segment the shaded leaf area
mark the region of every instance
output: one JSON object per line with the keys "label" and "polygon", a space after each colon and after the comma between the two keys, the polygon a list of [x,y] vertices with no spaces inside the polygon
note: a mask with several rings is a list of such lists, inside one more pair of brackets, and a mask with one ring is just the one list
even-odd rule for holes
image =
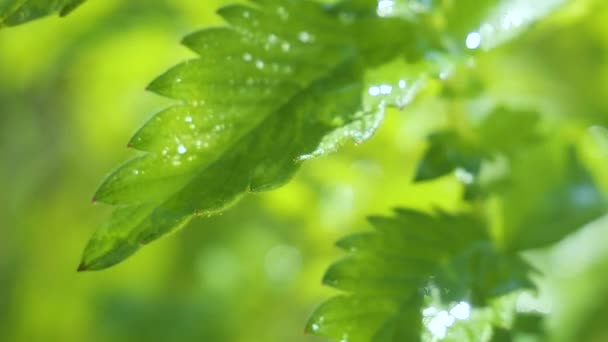
{"label": "shaded leaf area", "polygon": [[39,18],[57,13],[62,16],[66,15],[86,1],[87,0],[0,0],[0,27],[5,26],[15,26]]}
{"label": "shaded leaf area", "polygon": [[492,335],[491,342],[512,342],[525,340],[528,341],[542,341],[546,336],[544,325],[544,315],[534,312],[525,312],[521,313],[517,313],[514,318],[511,328],[498,327],[494,327]]}
{"label": "shaded leaf area", "polygon": [[439,288],[441,299],[447,303],[458,301],[466,301],[481,307],[490,299],[518,289],[533,287],[527,276],[531,269],[520,257],[501,253],[493,246],[485,224],[469,214],[449,214],[441,212],[430,215],[412,210],[398,209],[393,217],[371,217],[370,221],[376,230],[371,232],[352,235],[338,242],[338,246],[348,251],[349,255],[329,268],[324,277],[324,283],[348,293],[328,300],[315,311],[307,325],[308,332],[344,341],[416,341],[421,339],[422,329],[422,300],[430,289]]}
{"label": "shaded leaf area", "polygon": [[512,164],[508,187],[499,193],[502,202],[504,221],[504,247],[511,250],[521,250],[546,247],[560,240],[579,229],[586,224],[606,213],[606,198],[587,169],[581,162],[574,147],[563,146],[554,152],[542,147],[531,149]]}
{"label": "shaded leaf area", "polygon": [[[504,221],[503,230],[497,237],[504,249],[523,250],[547,246],[558,241],[587,223],[605,213],[606,200],[589,172],[579,159],[575,150],[564,141],[558,142],[553,133],[540,132],[540,115],[530,112],[511,111],[501,108],[494,111],[476,125],[464,131],[449,130],[433,134],[429,138],[430,145],[419,164],[415,178],[416,182],[430,180],[452,173],[463,183],[465,200],[478,201],[494,196],[500,200]],[[602,135],[598,127],[596,133]]]}
{"label": "shaded leaf area", "polygon": [[[379,98],[372,101],[362,98],[364,70],[403,55],[402,51],[415,42],[419,34],[404,20],[354,16],[353,20],[339,20],[341,14],[311,1],[257,1],[256,6],[230,5],[218,11],[230,26],[205,29],[186,37],[183,43],[197,53],[200,57],[175,66],[150,84],[150,91],[181,101],[152,117],[131,139],[129,146],[144,152],[120,167],[107,178],[97,191],[94,200],[118,206],[108,223],[95,233],[85,250],[80,270],[100,269],[113,265],[135,252],[139,247],[186,224],[194,216],[207,216],[224,210],[246,193],[270,190],[283,184],[294,174],[304,156],[318,155],[319,145],[332,150],[348,141],[362,142],[371,136],[381,120],[386,102]],[[375,38],[379,36],[387,36],[380,45]],[[398,31],[401,35],[389,35]]]}
{"label": "shaded leaf area", "polygon": [[481,165],[484,160],[489,160],[501,155],[512,156],[521,149],[541,139],[538,127],[540,117],[537,113],[514,111],[503,108],[498,108],[491,112],[478,124],[465,133],[454,130],[447,130],[434,133],[428,137],[429,147],[419,163],[415,177],[415,181],[423,181],[432,180],[450,173],[460,168],[468,172],[474,177],[478,177],[481,170]]}

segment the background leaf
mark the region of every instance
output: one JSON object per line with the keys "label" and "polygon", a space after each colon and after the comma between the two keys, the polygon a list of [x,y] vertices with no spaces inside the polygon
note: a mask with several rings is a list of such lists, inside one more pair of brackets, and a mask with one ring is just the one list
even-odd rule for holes
{"label": "background leaf", "polygon": [[503,254],[496,249],[486,232],[487,228],[474,217],[464,214],[452,215],[440,212],[432,216],[416,211],[399,209],[393,217],[374,217],[369,219],[375,228],[374,232],[352,235],[338,242],[338,246],[350,252],[349,256],[334,264],[328,269],[323,279],[324,283],[349,293],[329,300],[323,304],[314,312],[307,325],[306,331],[338,340],[359,341],[382,341],[421,340],[422,326],[423,297],[432,289],[438,289],[442,300],[446,303],[467,301],[483,307],[489,299],[520,289],[533,287],[528,277],[529,267],[519,256]]}
{"label": "background leaf", "polygon": [[86,1],[86,0],[7,0],[2,0],[0,3],[0,27],[5,26],[12,26],[21,24],[42,17],[56,13],[58,13],[62,16],[66,15],[80,5]]}

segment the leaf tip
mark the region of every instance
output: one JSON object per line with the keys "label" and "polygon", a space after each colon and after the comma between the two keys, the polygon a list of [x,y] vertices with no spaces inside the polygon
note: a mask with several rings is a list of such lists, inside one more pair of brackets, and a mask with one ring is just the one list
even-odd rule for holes
{"label": "leaf tip", "polygon": [[78,267],[77,270],[77,272],[83,272],[88,270],[88,269],[87,265],[83,262],[81,262]]}

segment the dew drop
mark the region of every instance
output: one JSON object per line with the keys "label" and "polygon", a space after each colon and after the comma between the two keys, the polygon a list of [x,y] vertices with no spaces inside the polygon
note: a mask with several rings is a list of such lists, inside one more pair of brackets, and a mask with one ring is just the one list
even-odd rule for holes
{"label": "dew drop", "polygon": [[450,308],[449,314],[456,318],[457,319],[464,320],[469,318],[470,316],[471,311],[471,307],[469,303],[465,302],[460,302],[456,305],[451,309]]}
{"label": "dew drop", "polygon": [[392,86],[384,84],[379,87],[380,91],[380,94],[385,95],[390,95],[392,91]]}
{"label": "dew drop", "polygon": [[368,93],[372,96],[376,96],[380,95],[380,87],[376,86],[373,86],[368,89]]}
{"label": "dew drop", "polygon": [[378,16],[382,17],[386,17],[392,15],[394,11],[395,1],[393,0],[379,0],[378,3],[376,13],[377,11]]}
{"label": "dew drop", "polygon": [[291,47],[289,42],[284,42],[281,44],[281,48],[283,52],[289,52]]}
{"label": "dew drop", "polygon": [[468,34],[465,41],[466,47],[472,50],[478,48],[481,44],[482,38],[480,33],[476,31],[475,31]]}
{"label": "dew drop", "polygon": [[407,82],[404,80],[400,80],[398,83],[399,88],[403,89],[407,86]]}
{"label": "dew drop", "polygon": [[253,57],[250,53],[245,53],[243,56],[243,60],[246,61],[250,61],[254,58]]}
{"label": "dew drop", "polygon": [[191,123],[193,120],[191,116],[187,116],[184,120],[185,120],[185,122]]}
{"label": "dew drop", "polygon": [[185,154],[187,152],[187,148],[182,144],[180,144],[177,148],[177,152],[180,154]]}
{"label": "dew drop", "polygon": [[261,69],[263,69],[265,65],[263,61],[261,60],[257,60],[255,64],[256,66],[256,68]]}

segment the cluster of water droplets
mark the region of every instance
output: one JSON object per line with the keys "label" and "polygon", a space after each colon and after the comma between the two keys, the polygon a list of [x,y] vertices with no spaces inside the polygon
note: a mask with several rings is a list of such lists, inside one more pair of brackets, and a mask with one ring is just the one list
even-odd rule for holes
{"label": "cluster of water droplets", "polygon": [[[208,111],[205,116],[197,115],[187,112],[184,116],[176,115],[168,125],[176,132],[173,136],[173,141],[162,147],[160,154],[172,167],[179,167],[185,165],[184,163],[195,163],[199,156],[197,152],[208,149],[217,144],[227,127],[226,119],[222,116],[215,115]],[[162,121],[160,115],[157,120]]]}
{"label": "cluster of water droplets", "polygon": [[465,46],[469,49],[476,49],[480,47],[487,49],[491,48],[509,39],[526,26],[549,13],[560,6],[565,0],[550,0],[540,1],[518,0],[504,1],[496,7],[487,17],[485,21],[475,30],[469,33],[465,39]]}
{"label": "cluster of water droplets", "polygon": [[[262,56],[255,56],[253,52],[247,51],[242,54],[242,60],[247,63],[251,63],[257,70],[276,74],[289,75],[293,74],[293,65],[284,62],[280,63],[275,61],[266,61]],[[283,39],[274,33],[270,33],[266,37],[260,44],[266,52],[290,53],[292,49],[292,44],[289,40]],[[246,83],[251,86],[254,82],[251,80]],[[311,39],[308,35],[306,39]]]}
{"label": "cluster of water droplets", "polygon": [[381,17],[411,17],[418,13],[427,12],[431,9],[432,5],[432,0],[378,0],[376,8],[376,14]]}
{"label": "cluster of water droplets", "polygon": [[448,328],[452,326],[457,320],[467,320],[471,314],[471,305],[466,302],[459,302],[448,310],[440,310],[433,306],[431,306],[423,310],[423,319],[428,330],[435,338],[442,339],[446,337]]}
{"label": "cluster of water droplets", "polygon": [[321,327],[320,325],[324,323],[325,319],[325,317],[324,316],[320,316],[316,321],[316,322],[311,324],[311,328],[312,332],[317,332],[319,331]]}
{"label": "cluster of water droplets", "polygon": [[424,81],[420,79],[413,80],[409,79],[401,79],[394,83],[383,83],[370,86],[367,90],[367,94],[377,100],[373,101],[376,102],[380,105],[393,105],[399,108],[403,108],[413,100],[420,89],[423,87]]}

